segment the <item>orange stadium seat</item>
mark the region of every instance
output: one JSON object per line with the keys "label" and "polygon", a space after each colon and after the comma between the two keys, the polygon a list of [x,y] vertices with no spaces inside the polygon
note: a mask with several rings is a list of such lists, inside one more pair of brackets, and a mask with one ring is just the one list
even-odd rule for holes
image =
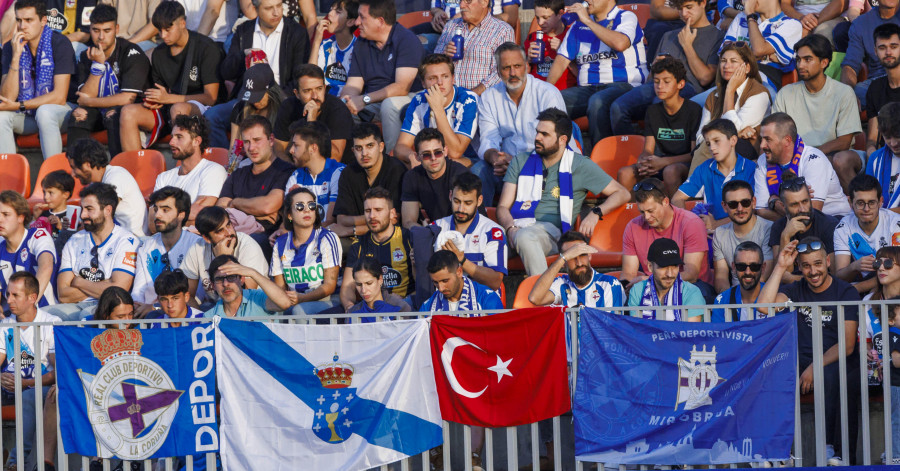
{"label": "orange stadium seat", "polygon": [[[596,163],[610,176],[615,179],[620,168],[637,163],[637,159],[643,150],[644,144],[644,137],[639,135],[623,135],[619,136],[610,136],[602,140],[594,146],[591,155],[591,160]],[[589,194],[587,198],[596,198],[596,195]]]}
{"label": "orange stadium seat", "polygon": [[[16,135],[16,144],[19,149],[27,148],[40,148],[39,133],[27,135]],[[105,145],[108,143],[108,138],[106,130],[91,133],[90,137]],[[67,134],[63,133],[61,137],[63,146],[67,146]]]}
{"label": "orange stadium seat", "polygon": [[214,147],[210,147],[205,150],[203,154],[203,158],[218,163],[223,166],[227,168],[229,161],[229,150],[224,148]]}
{"label": "orange stadium seat", "polygon": [[122,152],[114,157],[111,162],[111,165],[119,166],[124,168],[132,174],[137,182],[146,200],[152,192],[158,175],[166,170],[165,165],[165,160],[163,154],[158,151],[150,149],[144,149],[142,150]]}
{"label": "orange stadium seat", "polygon": [[636,203],[629,203],[604,216],[603,221],[596,226],[590,240],[590,245],[597,249],[598,253],[591,255],[591,266],[605,268],[618,267],[622,265],[624,231],[629,222],[640,214]]}
{"label": "orange stadium seat", "polygon": [[429,9],[424,11],[419,11],[411,12],[401,15],[396,22],[408,29],[421,24],[432,21],[432,17]]}
{"label": "orange stadium seat", "polygon": [[528,297],[535,283],[540,275],[534,275],[525,278],[519,285],[517,289],[513,304],[513,309],[527,308],[536,306],[529,301]]}
{"label": "orange stadium seat", "polygon": [[650,7],[649,3],[632,3],[630,4],[625,4],[617,5],[620,9],[633,12],[637,16],[639,24],[643,29],[646,25],[648,20],[651,18]]}
{"label": "orange stadium seat", "polygon": [[[39,203],[43,203],[43,188],[41,182],[48,173],[59,170],[63,170],[70,174],[73,173],[68,161],[65,153],[61,153],[54,155],[47,159],[41,164],[37,177],[34,190],[28,200],[29,205],[32,206]],[[69,202],[76,205],[80,200],[79,194],[82,188],[80,181],[75,177],[75,187]]]}
{"label": "orange stadium seat", "polygon": [[31,189],[30,166],[27,158],[20,154],[0,154],[0,189],[7,190],[7,189],[16,191],[28,198]]}

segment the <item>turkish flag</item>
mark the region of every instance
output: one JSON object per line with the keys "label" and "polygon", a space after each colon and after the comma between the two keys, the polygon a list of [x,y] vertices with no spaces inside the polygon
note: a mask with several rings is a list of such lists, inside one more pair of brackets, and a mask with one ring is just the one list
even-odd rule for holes
{"label": "turkish flag", "polygon": [[441,315],[432,317],[430,333],[435,377],[443,420],[464,424],[493,428],[528,424],[560,415],[571,409],[566,357],[565,334],[565,317],[562,307],[541,307],[513,311],[484,317],[466,318]]}

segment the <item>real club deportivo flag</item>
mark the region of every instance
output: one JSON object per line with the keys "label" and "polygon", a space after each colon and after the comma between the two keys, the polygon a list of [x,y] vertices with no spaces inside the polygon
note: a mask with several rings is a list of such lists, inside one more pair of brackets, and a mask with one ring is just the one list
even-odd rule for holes
{"label": "real club deportivo flag", "polygon": [[796,370],[796,317],[792,313],[755,321],[724,323],[695,323],[647,320],[603,313],[595,309],[583,308],[581,320],[580,347],[574,412],[577,459],[615,464],[700,465],[788,459],[793,441]]}
{"label": "real club deportivo flag", "polygon": [[299,467],[312,470],[352,470],[372,468],[424,452],[442,443],[442,424],[429,351],[427,319],[348,325],[288,325],[218,319],[217,354],[221,404],[221,456],[225,470],[295,470]]}
{"label": "real club deportivo flag", "polygon": [[107,458],[115,457],[128,460],[201,454],[218,450],[215,398],[214,330],[212,324],[164,329],[103,329],[62,326],[54,328],[57,356],[57,374],[60,426],[65,452]]}
{"label": "real club deportivo flag", "polygon": [[445,420],[470,425],[489,427],[502,427],[526,424],[557,416],[570,410],[570,394],[568,385],[565,338],[565,318],[562,307],[542,307],[517,310],[485,317],[465,318],[442,315],[431,317],[432,357],[442,413]]}

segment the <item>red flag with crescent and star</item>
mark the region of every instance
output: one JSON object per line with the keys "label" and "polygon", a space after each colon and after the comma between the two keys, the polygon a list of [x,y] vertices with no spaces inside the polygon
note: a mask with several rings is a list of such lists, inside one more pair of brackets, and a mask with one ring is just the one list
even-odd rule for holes
{"label": "red flag with crescent and star", "polygon": [[430,333],[434,370],[443,420],[469,425],[494,428],[528,424],[560,415],[571,409],[565,345],[565,316],[562,307],[541,307],[516,310],[491,316],[468,318],[440,315],[432,317]]}

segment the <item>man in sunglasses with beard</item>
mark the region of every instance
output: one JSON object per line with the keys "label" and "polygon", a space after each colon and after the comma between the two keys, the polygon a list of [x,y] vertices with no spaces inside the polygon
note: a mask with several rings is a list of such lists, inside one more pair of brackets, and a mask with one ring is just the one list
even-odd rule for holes
{"label": "man in sunglasses with beard", "polygon": [[[744,304],[739,310],[728,309],[731,313],[730,321],[739,321],[752,320],[767,317],[762,314],[751,304],[756,302],[762,287],[761,276],[764,271],[769,271],[771,263],[766,263],[763,259],[764,249],[754,241],[743,241],[735,248],[731,265],[732,272],[738,280],[738,284],[724,291],[715,298],[715,305]],[[711,322],[726,322],[726,309],[713,309],[711,315]]]}
{"label": "man in sunglasses with beard", "polygon": [[[758,299],[758,303],[778,303],[793,302],[797,311],[800,394],[812,392],[824,394],[826,438],[828,450],[828,466],[839,466],[845,464],[841,457],[840,395],[839,356],[846,356],[846,383],[848,402],[848,440],[850,465],[855,459],[858,430],[857,413],[860,392],[859,353],[857,346],[858,310],[856,305],[844,305],[844,330],[845,350],[841,351],[839,345],[838,307],[834,306],[811,307],[802,305],[807,303],[859,301],[860,297],[857,291],[850,283],[832,276],[829,270],[831,263],[822,240],[815,237],[806,237],[799,241],[790,241],[780,252],[778,260],[768,282],[762,289]],[[813,350],[813,317],[819,311],[822,324],[822,350],[816,354],[823,355],[824,375],[824,391],[814,391]],[[802,275],[801,280],[781,286],[782,277],[794,268],[795,259]],[[759,311],[765,314],[775,314],[769,308],[759,307]]]}
{"label": "man in sunglasses with beard", "polygon": [[[722,205],[730,222],[717,228],[713,236],[714,280],[715,291],[720,293],[739,282],[739,274],[733,270],[734,255],[737,247],[745,242],[753,242],[762,249],[760,261],[772,261],[773,255],[769,243],[773,223],[757,216],[754,208],[756,202],[752,186],[746,181],[733,179],[725,184],[721,191],[722,195]],[[768,263],[762,273],[762,280],[767,280],[775,263]]]}

